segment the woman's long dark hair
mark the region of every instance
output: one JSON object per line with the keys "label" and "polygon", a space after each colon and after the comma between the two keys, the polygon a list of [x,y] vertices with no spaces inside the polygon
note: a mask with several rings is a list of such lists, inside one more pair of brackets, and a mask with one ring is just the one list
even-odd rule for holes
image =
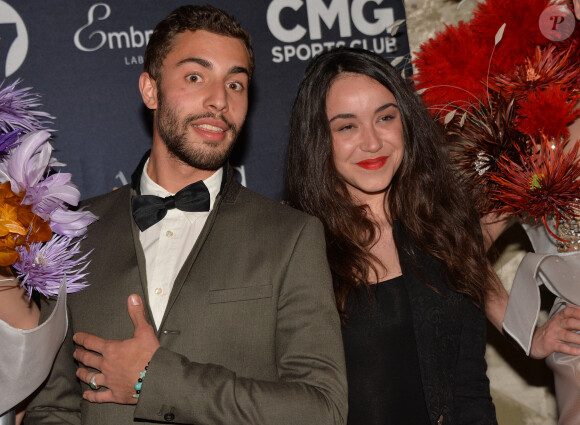
{"label": "woman's long dark hair", "polygon": [[487,263],[478,214],[471,206],[469,198],[454,176],[444,145],[443,136],[428,114],[419,97],[407,81],[382,57],[363,49],[337,48],[315,58],[309,65],[301,82],[291,115],[286,181],[287,193],[290,204],[320,219],[324,225],[327,243],[328,258],[333,275],[335,293],[339,310],[344,320],[344,309],[349,292],[359,285],[369,285],[368,276],[379,274],[373,264],[381,264],[369,251],[380,229],[368,215],[366,208],[353,202],[334,165],[331,133],[326,112],[326,99],[330,86],[339,74],[352,73],[365,75],[377,81],[393,93],[398,104],[403,126],[404,152],[402,163],[391,181],[387,202],[391,220],[399,220],[416,244],[423,250],[442,261],[452,277],[450,284],[453,290],[466,294],[479,306],[483,306],[485,294],[498,282]]}

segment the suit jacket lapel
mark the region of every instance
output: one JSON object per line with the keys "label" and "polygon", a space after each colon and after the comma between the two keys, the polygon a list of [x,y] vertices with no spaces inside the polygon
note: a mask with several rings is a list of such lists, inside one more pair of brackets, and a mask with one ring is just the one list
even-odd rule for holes
{"label": "suit jacket lapel", "polygon": [[150,307],[148,293],[148,286],[146,268],[146,262],[144,252],[140,240],[140,231],[132,216],[131,198],[136,195],[136,191],[131,188],[131,195],[129,198],[129,213],[131,225],[131,230],[135,252],[136,260],[138,267],[140,277],[141,287],[146,308],[146,315],[149,322],[155,329],[156,327]]}
{"label": "suit jacket lapel", "polygon": [[[225,178],[226,183],[222,191],[217,197],[212,210],[200,234],[189,255],[185,261],[177,276],[171,291],[163,318],[159,327],[162,328],[164,323],[172,308],[183,286],[190,275],[191,271],[196,259],[204,244],[214,225],[222,203],[233,203],[235,200],[240,188],[240,184],[236,179],[230,167],[226,167],[223,171],[227,173]],[[138,227],[133,222],[134,228]]]}

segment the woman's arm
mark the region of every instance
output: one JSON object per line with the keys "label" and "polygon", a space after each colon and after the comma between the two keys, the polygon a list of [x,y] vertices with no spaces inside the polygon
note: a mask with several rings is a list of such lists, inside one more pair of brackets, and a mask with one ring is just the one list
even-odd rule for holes
{"label": "woman's arm", "polygon": [[[13,327],[21,329],[31,329],[38,325],[40,312],[38,307],[34,302],[30,301],[24,289],[20,287],[20,282],[15,278],[7,276],[6,273],[0,273],[0,320],[4,321]],[[8,279],[3,282],[2,279]]]}
{"label": "woman's arm", "polygon": [[[20,286],[20,282],[12,276],[8,269],[2,269],[0,272],[0,319],[9,324],[10,326],[21,329],[31,329],[38,325],[40,313],[38,306],[28,298],[25,290]],[[25,411],[25,406],[16,406],[16,418],[15,425],[21,424]]]}
{"label": "woman's arm", "polygon": [[[573,331],[580,328],[580,308],[569,306],[552,316],[548,321],[534,330],[530,352],[530,357],[537,359],[542,359],[554,352],[560,352],[565,354],[580,355],[580,347],[569,345],[570,343],[580,345],[580,335]],[[508,294],[503,288],[487,296],[486,301],[486,315],[489,321],[503,334],[503,330],[502,325],[508,302]]]}

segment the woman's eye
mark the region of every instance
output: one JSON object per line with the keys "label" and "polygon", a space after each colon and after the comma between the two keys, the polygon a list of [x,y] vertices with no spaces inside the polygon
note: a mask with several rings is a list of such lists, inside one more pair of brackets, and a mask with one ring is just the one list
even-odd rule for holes
{"label": "woman's eye", "polygon": [[338,131],[346,131],[351,129],[355,127],[351,124],[347,124],[345,125],[344,125],[338,128]]}

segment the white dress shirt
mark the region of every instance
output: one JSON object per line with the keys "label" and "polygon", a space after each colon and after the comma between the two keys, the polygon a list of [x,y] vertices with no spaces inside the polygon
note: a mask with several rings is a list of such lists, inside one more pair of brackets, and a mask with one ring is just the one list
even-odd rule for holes
{"label": "white dress shirt", "polygon": [[[166,216],[159,222],[140,233],[140,240],[146,260],[146,271],[149,302],[156,328],[160,326],[175,279],[198,238],[218,195],[222,180],[223,168],[219,168],[212,176],[203,181],[209,191],[210,197],[210,211],[204,212],[185,212],[175,208],[168,210]],[[153,195],[164,197],[174,195],[155,183],[146,172],[149,160],[146,161],[140,181],[141,195]]]}

